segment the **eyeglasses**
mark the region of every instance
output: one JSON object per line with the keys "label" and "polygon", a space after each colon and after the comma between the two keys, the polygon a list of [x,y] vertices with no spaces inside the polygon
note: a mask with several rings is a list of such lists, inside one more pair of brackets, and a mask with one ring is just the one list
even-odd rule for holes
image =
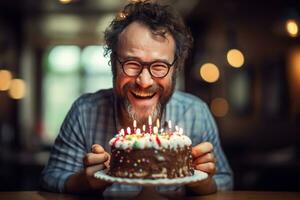
{"label": "eyeglasses", "polygon": [[152,77],[159,78],[163,78],[169,73],[170,67],[171,67],[175,64],[176,60],[176,56],[173,62],[171,64],[163,61],[143,62],[131,59],[126,60],[122,61],[119,60],[118,56],[116,56],[117,60],[120,64],[122,67],[123,71],[127,76],[132,77],[138,77],[144,68],[144,67],[148,67],[147,68]]}

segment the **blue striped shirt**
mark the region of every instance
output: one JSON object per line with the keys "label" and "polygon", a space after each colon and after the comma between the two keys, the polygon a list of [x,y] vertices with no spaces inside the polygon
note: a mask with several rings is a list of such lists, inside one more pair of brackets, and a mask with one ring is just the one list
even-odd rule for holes
{"label": "blue striped shirt", "polygon": [[[48,163],[42,173],[41,181],[42,187],[48,190],[58,192],[64,192],[64,185],[69,176],[83,169],[83,157],[89,152],[93,144],[100,144],[109,152],[109,141],[117,132],[121,127],[117,117],[116,102],[112,88],[107,90],[101,90],[95,93],[84,94],[74,102],[62,125],[51,152]],[[217,128],[214,120],[206,104],[198,98],[192,95],[183,92],[175,91],[167,104],[162,117],[162,121],[170,120],[175,124],[183,128],[185,132],[191,139],[194,145],[207,141],[212,143],[214,147],[214,152],[216,160],[216,173],[213,177],[219,190],[227,190],[232,189],[233,185],[232,172],[221,147]],[[106,190],[111,191],[123,190],[130,191],[140,190],[142,187],[119,184],[114,184]],[[174,187],[160,187],[161,190],[175,188]]]}

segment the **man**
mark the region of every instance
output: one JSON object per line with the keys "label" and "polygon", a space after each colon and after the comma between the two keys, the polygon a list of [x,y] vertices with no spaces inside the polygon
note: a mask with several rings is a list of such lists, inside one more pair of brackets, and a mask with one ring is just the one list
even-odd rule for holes
{"label": "man", "polygon": [[192,45],[192,37],[180,18],[171,11],[169,7],[146,1],[127,4],[105,32],[105,38],[107,46],[107,53],[110,53],[113,76],[113,89],[99,91],[92,94],[85,94],[74,103],[63,124],[54,145],[49,162],[42,174],[42,184],[47,190],[75,193],[110,190],[130,190],[139,188],[133,186],[113,184],[93,178],[94,173],[107,167],[109,163],[108,142],[121,127],[131,126],[133,119],[137,120],[138,126],[145,125],[150,114],[154,121],[160,117],[161,121],[170,120],[184,128],[187,135],[191,137],[194,145],[192,151],[194,168],[208,173],[209,178],[203,181],[185,185],[186,191],[197,194],[206,194],[215,192],[219,190],[227,190],[232,188],[232,173],[220,145],[218,133],[215,123],[205,103],[196,97],[182,92],[174,91],[176,74],[182,67]]}

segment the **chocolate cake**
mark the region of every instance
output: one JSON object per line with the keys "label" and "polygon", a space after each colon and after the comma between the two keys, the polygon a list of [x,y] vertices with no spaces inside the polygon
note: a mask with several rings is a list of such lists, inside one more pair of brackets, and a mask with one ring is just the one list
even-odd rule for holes
{"label": "chocolate cake", "polygon": [[175,132],[170,130],[165,131],[161,130],[159,131],[155,126],[153,131],[149,131],[145,132],[138,129],[131,133],[128,129],[126,134],[123,128],[115,137],[110,140],[111,152],[111,160],[110,164],[109,175],[118,177],[129,178],[155,179],[164,178],[178,178],[193,175],[194,171],[192,166],[191,141],[185,134],[184,136],[182,129],[176,128]]}

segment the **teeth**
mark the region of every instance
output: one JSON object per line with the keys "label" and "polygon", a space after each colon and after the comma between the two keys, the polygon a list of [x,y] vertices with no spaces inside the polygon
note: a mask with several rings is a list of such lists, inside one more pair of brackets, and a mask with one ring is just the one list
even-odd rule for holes
{"label": "teeth", "polygon": [[155,93],[148,93],[140,92],[136,91],[138,92],[134,91],[133,92],[136,96],[145,97],[149,97],[153,95]]}

